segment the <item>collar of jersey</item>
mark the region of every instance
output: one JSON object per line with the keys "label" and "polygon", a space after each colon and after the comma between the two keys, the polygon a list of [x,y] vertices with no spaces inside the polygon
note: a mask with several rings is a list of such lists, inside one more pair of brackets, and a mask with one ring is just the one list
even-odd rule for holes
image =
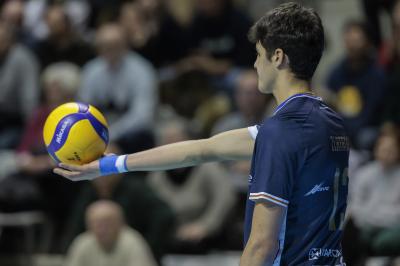
{"label": "collar of jersey", "polygon": [[291,101],[294,99],[299,98],[310,98],[312,99],[321,101],[322,99],[321,97],[313,96],[312,94],[308,93],[298,93],[300,94],[295,94],[286,99],[286,100],[277,106],[273,115],[275,115]]}

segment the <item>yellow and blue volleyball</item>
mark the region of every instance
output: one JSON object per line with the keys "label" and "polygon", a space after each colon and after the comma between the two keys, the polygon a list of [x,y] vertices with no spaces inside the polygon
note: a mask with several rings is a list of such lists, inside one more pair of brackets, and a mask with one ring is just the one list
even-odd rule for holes
{"label": "yellow and blue volleyball", "polygon": [[46,120],[43,131],[44,140],[47,150],[50,155],[56,162],[60,162],[79,165],[88,163],[97,159],[103,155],[109,142],[108,126],[105,118],[96,108],[88,104],[76,102],[72,102],[61,105],[52,111]]}

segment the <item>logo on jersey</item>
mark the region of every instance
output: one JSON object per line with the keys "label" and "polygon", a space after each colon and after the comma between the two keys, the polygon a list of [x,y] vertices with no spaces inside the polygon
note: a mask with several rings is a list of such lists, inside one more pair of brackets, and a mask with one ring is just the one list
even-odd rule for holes
{"label": "logo on jersey", "polygon": [[311,248],[309,252],[309,260],[316,260],[323,257],[333,258],[337,258],[342,256],[341,251],[337,249],[316,248],[315,248]]}
{"label": "logo on jersey", "polygon": [[309,192],[304,195],[305,196],[309,196],[319,192],[327,191],[329,190],[329,186],[327,186],[323,187],[323,183],[321,183],[319,184],[314,186]]}

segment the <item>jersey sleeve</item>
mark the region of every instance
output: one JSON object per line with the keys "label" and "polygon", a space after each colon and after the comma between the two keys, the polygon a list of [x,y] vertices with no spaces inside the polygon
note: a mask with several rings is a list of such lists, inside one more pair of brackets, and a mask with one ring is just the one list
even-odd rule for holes
{"label": "jersey sleeve", "polygon": [[258,131],[260,127],[259,125],[253,125],[255,126],[251,126],[247,128],[252,139],[255,140],[256,140],[257,134],[258,136]]}
{"label": "jersey sleeve", "polygon": [[284,207],[288,206],[296,174],[298,172],[299,148],[298,144],[302,139],[297,135],[298,131],[295,127],[288,125],[283,125],[276,121],[268,123],[259,128],[256,143],[254,162],[254,170],[249,193],[249,199],[256,202],[261,201],[269,201]]}

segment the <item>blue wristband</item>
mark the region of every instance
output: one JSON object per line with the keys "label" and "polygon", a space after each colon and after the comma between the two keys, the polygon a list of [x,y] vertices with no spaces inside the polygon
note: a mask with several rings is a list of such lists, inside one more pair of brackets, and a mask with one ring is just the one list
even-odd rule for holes
{"label": "blue wristband", "polygon": [[111,156],[106,156],[100,159],[99,164],[100,171],[101,175],[107,175],[119,173],[117,166],[116,168],[116,163],[118,156],[114,155],[109,155]]}
{"label": "blue wristband", "polygon": [[127,155],[118,156],[114,155],[112,155],[101,158],[99,162],[99,166],[101,175],[108,175],[127,172],[128,171],[126,163],[127,157]]}

